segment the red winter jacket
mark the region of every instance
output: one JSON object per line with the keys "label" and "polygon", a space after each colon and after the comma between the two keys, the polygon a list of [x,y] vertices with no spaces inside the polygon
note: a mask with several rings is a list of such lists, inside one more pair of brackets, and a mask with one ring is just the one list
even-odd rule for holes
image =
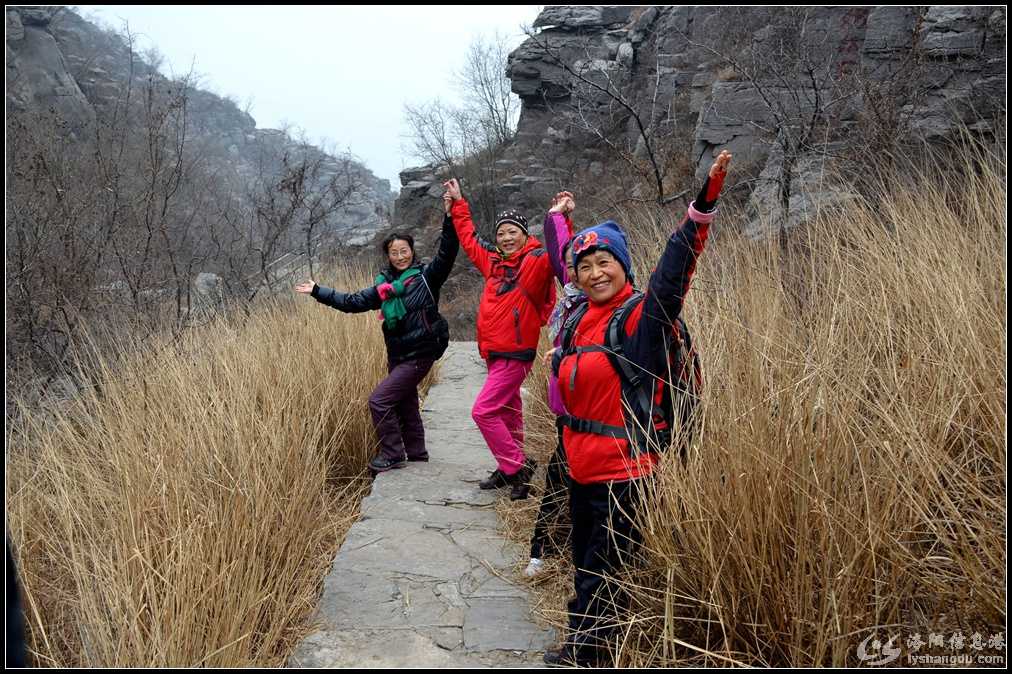
{"label": "red winter jacket", "polygon": [[[663,347],[665,336],[675,325],[694,274],[697,260],[705,245],[713,215],[713,209],[723,178],[712,185],[709,180],[705,182],[698,201],[706,211],[697,210],[694,202],[680,228],[672,234],[657,267],[651,276],[645,296],[631,311],[625,324],[623,355],[650,377],[668,378],[668,363]],[[624,425],[620,378],[605,353],[598,351],[564,354],[559,365],[559,384],[565,409],[574,417],[620,427]],[[563,442],[572,479],[579,484],[588,484],[635,479],[651,473],[658,458],[654,452],[644,452],[632,458],[628,439],[574,430],[567,426],[564,430]],[[583,347],[605,344],[605,331],[613,313],[634,291],[629,283],[604,305],[591,302],[575,330],[571,347]]]}
{"label": "red winter jacket", "polygon": [[498,357],[527,361],[535,360],[541,327],[546,322],[555,300],[554,278],[548,255],[537,238],[529,237],[524,248],[507,258],[503,257],[497,247],[481,239],[476,233],[468,204],[464,199],[458,199],[452,204],[451,215],[462,248],[486,279],[479,307],[477,323],[477,338],[480,353],[483,359]]}

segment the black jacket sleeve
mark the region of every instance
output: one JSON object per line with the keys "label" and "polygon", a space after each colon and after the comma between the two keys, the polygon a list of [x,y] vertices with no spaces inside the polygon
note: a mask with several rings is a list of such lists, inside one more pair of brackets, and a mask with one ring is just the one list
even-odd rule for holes
{"label": "black jacket sleeve", "polygon": [[444,218],[436,255],[432,261],[424,268],[423,273],[426,281],[431,288],[438,289],[445,283],[452,269],[459,250],[459,239],[451,217],[447,214]]}
{"label": "black jacket sleeve", "polygon": [[378,291],[374,286],[352,293],[341,293],[331,288],[315,285],[311,295],[319,302],[346,313],[358,313],[380,309],[382,302]]}

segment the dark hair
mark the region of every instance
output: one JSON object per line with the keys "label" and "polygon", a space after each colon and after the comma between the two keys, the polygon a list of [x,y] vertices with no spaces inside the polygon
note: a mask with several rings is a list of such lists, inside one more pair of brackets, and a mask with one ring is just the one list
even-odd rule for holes
{"label": "dark hair", "polygon": [[382,243],[381,246],[384,255],[388,255],[390,245],[396,240],[403,240],[407,242],[411,250],[413,257],[415,253],[414,246],[414,240],[412,235],[394,232],[385,238]]}

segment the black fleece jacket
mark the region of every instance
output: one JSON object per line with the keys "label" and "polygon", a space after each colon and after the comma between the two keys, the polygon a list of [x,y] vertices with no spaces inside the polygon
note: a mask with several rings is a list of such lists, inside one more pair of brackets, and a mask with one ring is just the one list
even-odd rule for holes
{"label": "black fleece jacket", "polygon": [[[437,252],[433,260],[426,264],[417,262],[412,266],[421,270],[421,274],[409,279],[403,298],[407,313],[391,331],[384,324],[383,331],[389,361],[394,364],[417,359],[439,359],[448,346],[449,334],[447,321],[438,312],[439,292],[450,273],[459,249],[459,241],[451,220],[448,215],[444,220]],[[383,301],[375,285],[353,293],[343,293],[317,284],[311,294],[317,301],[346,313],[357,313],[380,309]],[[396,279],[399,274],[388,268],[382,272],[389,281]]]}

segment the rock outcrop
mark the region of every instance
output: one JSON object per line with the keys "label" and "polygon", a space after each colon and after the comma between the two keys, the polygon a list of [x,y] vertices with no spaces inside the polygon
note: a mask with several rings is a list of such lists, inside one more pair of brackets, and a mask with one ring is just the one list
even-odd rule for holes
{"label": "rock outcrop", "polygon": [[[773,122],[771,109],[782,102],[804,115],[806,101],[817,101],[816,93],[803,82],[760,81],[761,91],[727,64],[713,44],[733,23],[752,40],[752,48],[761,52],[784,26],[784,8],[646,7],[570,6],[545,8],[532,24],[538,31],[511,54],[506,72],[523,104],[515,140],[496,164],[497,197],[537,221],[552,193],[583,177],[588,184],[628,181],[632,162],[646,163],[646,150],[638,123],[617,98],[636,110],[647,132],[667,147],[682,147],[689,169],[700,179],[712,157],[726,148],[736,155],[736,165],[753,173],[756,187],[752,201],[756,216],[745,228],[759,236],[772,218],[786,218],[792,225],[824,205],[848,197],[827,181],[830,165],[821,149],[798,156],[792,201],[787,214],[772,214],[774,183],[783,155],[768,132]],[[859,74],[867,81],[864,89],[854,86],[846,103],[833,109],[834,133],[860,140],[867,117],[864,90],[887,91],[896,120],[914,137],[930,140],[952,136],[963,125],[987,133],[1002,116],[1006,88],[1005,9],[1001,7],[889,7],[811,7],[805,19],[810,41],[818,47],[816,62],[837,80]],[[432,187],[423,175],[413,175],[403,187],[396,209],[410,223],[416,199],[430,199]],[[664,183],[670,193],[689,186]],[[649,197],[638,184],[632,195]]]}
{"label": "rock outcrop", "polygon": [[[536,148],[539,156],[558,155],[576,146],[588,165],[605,161],[611,147],[601,147],[587,127],[609,132],[613,143],[642,155],[643,145],[631,115],[616,113],[616,99],[604,90],[609,88],[637,109],[651,133],[660,134],[666,126],[692,132],[697,178],[720,150],[730,149],[741,164],[755,164],[767,178],[779,156],[767,133],[771,120],[771,107],[788,98],[818,101],[804,82],[760,81],[761,90],[735,72],[711,46],[729,23],[738,22],[752,32],[752,48],[761,51],[785,9],[756,7],[726,8],[675,6],[669,7],[548,7],[533,24],[541,30],[512,53],[508,70],[514,92],[524,101],[515,144],[509,158],[518,158]],[[873,82],[914,73],[916,86],[895,89],[917,95],[894,101],[912,133],[929,140],[953,135],[964,124],[977,131],[988,131],[1003,112],[1006,74],[1004,7],[944,7],[813,7],[806,17],[806,29],[823,54],[812,61],[838,69],[838,78],[857,72]],[[510,185],[557,183],[557,173],[518,161],[524,169],[508,179]],[[846,130],[862,123],[860,90],[851,102],[837,111],[839,128]],[[823,164],[809,156],[798,163],[801,170],[823,172]],[[797,197],[810,205],[820,200],[801,191]],[[799,185],[815,184],[814,175],[801,175]],[[574,73],[602,86],[586,86]],[[918,59],[918,68],[908,68],[912,59]]]}
{"label": "rock outcrop", "polygon": [[95,121],[95,113],[86,96],[69,70],[69,65],[54,36],[48,29],[53,17],[59,14],[52,9],[29,9],[9,8],[5,14],[7,79],[6,98],[8,106],[14,109],[49,108],[55,110],[77,133]]}
{"label": "rock outcrop", "polygon": [[[618,184],[627,195],[648,200],[657,197],[648,172],[639,175],[632,165],[647,166],[647,152],[638,123],[674,156],[659,159],[681,163],[662,184],[667,196],[691,189],[692,178],[700,179],[715,155],[726,148],[735,154],[739,175],[750,176],[752,220],[736,225],[752,236],[763,236],[785,224],[789,228],[826,207],[843,207],[852,196],[849,186],[833,181],[839,167],[830,157],[847,138],[851,149],[862,144],[870,104],[864,94],[886,96],[886,110],[913,139],[938,140],[957,134],[962,126],[988,134],[1003,122],[1006,86],[1005,7],[819,7],[806,10],[807,39],[818,45],[815,60],[836,80],[859,73],[865,87],[852,85],[848,101],[833,109],[834,136],[824,145],[799,154],[793,164],[792,195],[785,211],[779,199],[777,182],[784,155],[769,133],[772,107],[785,100],[802,114],[815,93],[802,82],[762,81],[762,92],[727,63],[712,45],[734,23],[760,53],[784,25],[786,8],[759,7],[625,6],[549,6],[532,22],[536,32],[510,55],[506,73],[523,104],[516,135],[494,166],[495,200],[525,212],[532,223],[538,223],[552,194],[575,185],[599,188]],[[438,233],[440,184],[445,178],[435,166],[403,171],[401,191],[395,207],[395,226],[413,233],[431,247]],[[477,280],[460,276],[461,289]],[[477,223],[487,235],[492,223]],[[639,112],[638,122],[623,104]],[[744,54],[727,52],[739,60]]]}

